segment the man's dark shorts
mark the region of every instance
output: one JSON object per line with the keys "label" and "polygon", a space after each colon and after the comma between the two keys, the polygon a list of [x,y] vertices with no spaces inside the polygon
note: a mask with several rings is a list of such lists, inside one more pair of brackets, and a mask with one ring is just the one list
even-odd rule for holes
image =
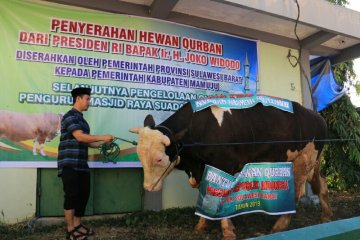
{"label": "man's dark shorts", "polygon": [[65,194],[64,197],[64,209],[67,210],[74,209],[74,216],[79,217],[84,216],[85,210],[89,196],[90,192],[90,173],[82,171],[76,171],[71,168],[64,168],[61,176],[63,184],[63,189]]}

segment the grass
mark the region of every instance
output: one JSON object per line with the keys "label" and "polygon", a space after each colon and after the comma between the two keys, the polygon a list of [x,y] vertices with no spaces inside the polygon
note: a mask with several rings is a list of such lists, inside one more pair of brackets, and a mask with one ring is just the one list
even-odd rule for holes
{"label": "grass", "polygon": [[[127,214],[122,217],[116,218],[105,218],[98,220],[88,221],[84,223],[96,231],[96,236],[92,239],[113,239],[136,240],[186,240],[190,239],[195,240],[212,240],[221,239],[221,230],[219,221],[211,221],[209,230],[201,235],[194,234],[193,230],[199,218],[194,215],[195,208],[174,208],[157,212],[153,211],[144,211]],[[65,239],[65,228],[64,224],[31,228],[27,222],[23,222],[12,225],[8,225],[0,224],[0,240],[7,240],[22,239],[31,240]],[[233,218],[233,222],[236,228],[236,232],[238,239],[242,239],[267,234],[278,217],[259,213],[254,213]],[[343,219],[358,216],[360,216],[360,192],[340,192],[330,194],[330,200],[334,213],[333,220]],[[293,229],[318,224],[320,217],[320,209],[318,205],[306,204],[299,204],[291,222],[289,229]]]}

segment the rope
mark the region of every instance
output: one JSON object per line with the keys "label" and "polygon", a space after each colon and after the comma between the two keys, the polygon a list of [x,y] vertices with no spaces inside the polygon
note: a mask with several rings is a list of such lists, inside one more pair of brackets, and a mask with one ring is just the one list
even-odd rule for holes
{"label": "rope", "polygon": [[130,141],[122,138],[116,137],[114,137],[113,141],[112,141],[108,143],[104,143],[99,146],[100,155],[102,156],[103,160],[104,163],[111,162],[116,163],[115,159],[119,154],[121,150],[118,144],[115,143],[115,141],[120,140],[130,143],[134,145],[138,145],[136,141]]}
{"label": "rope", "polygon": [[210,146],[227,146],[240,145],[259,144],[274,144],[293,143],[301,143],[306,142],[304,143],[311,142],[335,142],[354,141],[359,141],[360,139],[358,138],[350,138],[348,139],[324,139],[318,140],[314,139],[308,140],[289,140],[269,141],[263,141],[249,142],[245,142],[225,143],[197,143],[187,144],[183,144],[183,147],[191,147]]}
{"label": "rope", "polygon": [[120,151],[120,147],[114,142],[110,142],[108,143],[104,143],[99,146],[100,154],[102,155],[103,161],[104,163],[111,162],[116,163],[115,160],[118,155],[119,155]]}
{"label": "rope", "polygon": [[167,167],[160,177],[159,178],[155,183],[155,184],[152,185],[151,190],[153,190],[160,181],[164,175],[165,175],[167,171],[173,163],[177,162],[175,161],[170,161],[169,165]]}
{"label": "rope", "polygon": [[[183,143],[181,147],[192,147],[215,146],[234,146],[239,145],[262,144],[273,144],[296,143],[319,142],[336,142],[355,141],[359,141],[359,138],[348,138],[346,139],[323,139],[315,140],[317,139],[303,140],[289,140],[267,141],[255,141],[245,142],[211,143],[196,143],[198,142],[192,143]],[[121,150],[119,146],[114,141],[121,140],[130,143],[136,146],[138,142],[132,141],[117,137],[114,137],[113,141],[108,143],[104,143],[99,146],[100,153],[102,156],[104,163],[111,162],[116,163],[115,159],[119,154]],[[166,168],[164,175],[167,170]],[[171,166],[169,164],[168,168]],[[157,182],[156,184],[153,186],[156,186]]]}
{"label": "rope", "polygon": [[[297,17],[295,23],[294,29],[294,33],[296,37],[297,41],[299,45],[299,53],[298,57],[295,56],[291,54],[291,50],[289,49],[288,53],[287,58],[291,66],[294,68],[299,64],[300,70],[303,76],[305,77],[309,91],[311,99],[312,110],[315,111],[315,104],[313,99],[311,86],[309,76],[307,75],[305,70],[302,64],[301,63],[302,48],[301,41],[297,33],[298,23],[299,25],[300,11],[300,7],[298,1],[299,0],[295,0],[295,1],[297,8]],[[290,59],[293,58],[297,61],[293,64]]]}
{"label": "rope", "polygon": [[119,140],[123,140],[122,141],[130,143],[136,146],[137,144],[137,142],[136,141],[132,141],[128,140],[118,137],[114,137],[114,140],[113,141]]}

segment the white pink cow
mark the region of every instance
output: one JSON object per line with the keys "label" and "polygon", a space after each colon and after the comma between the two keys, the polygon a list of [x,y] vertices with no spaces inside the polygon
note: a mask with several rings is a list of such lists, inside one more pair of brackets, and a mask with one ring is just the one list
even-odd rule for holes
{"label": "white pink cow", "polygon": [[45,141],[50,141],[55,138],[60,131],[61,122],[62,114],[58,114],[49,112],[37,113],[25,113],[13,112],[4,110],[0,110],[0,138],[5,137],[12,141],[16,142],[28,140],[33,140],[33,154],[37,156],[37,145],[40,144],[40,154],[44,156],[46,155],[44,151],[44,145]]}

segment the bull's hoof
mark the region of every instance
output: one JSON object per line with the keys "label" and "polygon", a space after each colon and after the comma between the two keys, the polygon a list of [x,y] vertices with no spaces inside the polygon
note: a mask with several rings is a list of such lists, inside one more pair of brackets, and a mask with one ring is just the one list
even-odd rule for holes
{"label": "bull's hoof", "polygon": [[222,231],[223,235],[222,240],[236,240],[236,235],[233,229],[223,229]]}
{"label": "bull's hoof", "polygon": [[281,232],[285,230],[286,230],[286,228],[277,226],[275,226],[270,230],[270,234]]}
{"label": "bull's hoof", "polygon": [[36,156],[37,154],[37,152],[33,152],[33,155]]}
{"label": "bull's hoof", "polygon": [[321,217],[320,221],[322,222],[320,223],[324,223],[331,222],[331,218],[327,217]]}
{"label": "bull's hoof", "polygon": [[266,235],[263,233],[257,232],[253,234],[255,235],[253,236],[258,237]]}
{"label": "bull's hoof", "polygon": [[234,237],[226,236],[228,237],[223,237],[222,240],[236,240],[236,236]]}
{"label": "bull's hoof", "polygon": [[286,230],[288,228],[284,227],[275,226],[270,230],[270,234],[281,232]]}
{"label": "bull's hoof", "polygon": [[200,217],[199,221],[195,227],[194,229],[194,233],[199,234],[203,234],[206,230],[207,232],[208,227],[208,223],[206,219],[202,217]]}
{"label": "bull's hoof", "polygon": [[232,236],[224,236],[223,235],[222,240],[236,240],[236,235],[235,234]]}
{"label": "bull's hoof", "polygon": [[196,226],[194,229],[194,233],[200,235],[207,231],[207,226]]}

